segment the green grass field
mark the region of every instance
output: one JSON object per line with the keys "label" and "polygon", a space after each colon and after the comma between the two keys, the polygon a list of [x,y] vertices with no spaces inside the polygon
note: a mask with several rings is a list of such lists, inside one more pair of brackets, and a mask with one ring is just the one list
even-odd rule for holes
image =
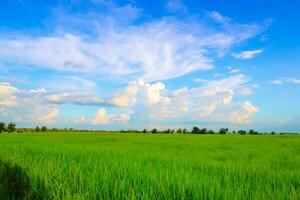
{"label": "green grass field", "polygon": [[60,134],[0,134],[0,199],[132,199],[226,199],[230,200],[239,199],[266,199],[270,200],[279,199],[300,199],[300,136],[292,135],[281,136],[265,135],[252,136],[248,135],[188,135],[104,134]]}

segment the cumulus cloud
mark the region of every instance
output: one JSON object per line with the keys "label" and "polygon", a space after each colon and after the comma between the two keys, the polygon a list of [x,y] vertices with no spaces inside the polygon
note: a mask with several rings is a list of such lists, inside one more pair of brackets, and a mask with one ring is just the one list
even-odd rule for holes
{"label": "cumulus cloud", "polygon": [[[2,83],[1,91],[6,92],[9,100],[12,96],[16,103],[15,109],[10,109],[10,113],[13,113],[15,119],[25,121],[29,121],[43,123],[53,123],[59,114],[59,106],[64,104],[93,105],[99,105],[108,107],[115,106],[120,107],[124,112],[121,110],[112,114],[107,114],[107,110],[104,108],[99,109],[94,119],[82,117],[78,119],[74,119],[74,123],[106,124],[121,123],[128,122],[136,106],[142,106],[144,111],[143,116],[153,120],[161,120],[173,118],[188,118],[198,120],[202,119],[216,121],[225,121],[229,119],[230,122],[240,123],[244,122],[249,123],[251,115],[255,113],[250,105],[251,103],[247,102],[231,113],[235,107],[234,98],[235,95],[249,95],[249,91],[252,86],[248,84],[248,80],[245,75],[239,74],[222,79],[216,80],[206,80],[201,86],[192,88],[184,87],[173,90],[169,90],[165,84],[161,82],[148,83],[141,80],[132,81],[125,87],[105,96],[103,102],[97,97],[92,94],[82,93],[66,93],[49,94],[46,89],[19,90],[7,83]],[[24,115],[24,113],[32,113],[29,115]]]}
{"label": "cumulus cloud", "polygon": [[239,59],[250,59],[254,57],[263,52],[263,50],[261,49],[257,49],[259,50],[244,51],[237,53],[232,53],[232,56]]}
{"label": "cumulus cloud", "polygon": [[[142,9],[136,8],[132,3],[120,6],[112,1],[92,0],[94,6],[102,5],[105,9],[100,13],[89,12],[83,13],[72,13],[71,17],[67,12],[55,10],[54,23],[47,34],[33,35],[18,34],[10,32],[1,32],[0,47],[0,65],[11,66],[18,68],[45,70],[55,74],[66,74],[64,78],[60,76],[52,77],[48,76],[41,82],[42,88],[27,90],[20,90],[7,83],[0,84],[0,114],[10,114],[11,118],[26,121],[44,123],[55,123],[59,113],[60,106],[67,104],[85,105],[101,107],[94,118],[90,116],[80,116],[73,120],[77,123],[102,124],[110,124],[129,121],[136,107],[142,107],[144,115],[152,119],[184,118],[217,120],[225,119],[233,108],[235,95],[250,94],[246,76],[238,74],[236,69],[231,70],[232,76],[217,80],[195,79],[194,82],[201,83],[199,87],[188,88],[184,87],[171,90],[164,84],[164,80],[183,76],[196,71],[214,69],[214,60],[223,55],[230,52],[231,48],[250,38],[257,36],[261,31],[261,26],[257,24],[241,24],[215,11],[207,12],[205,16],[199,17],[184,17],[189,12],[181,0],[168,0],[166,7],[171,12],[180,12],[185,14],[180,17],[168,16],[154,19],[143,16]],[[101,88],[108,84],[107,80],[128,82],[128,85],[117,90],[113,87],[109,94],[102,94]],[[242,52],[241,58],[250,58],[258,54],[260,50]],[[117,111],[111,113],[112,105]],[[215,78],[221,78],[220,74],[215,74]],[[245,113],[236,111],[239,116]],[[246,110],[241,105],[239,109]],[[100,82],[105,83],[101,87]],[[226,116],[220,114],[224,112]]]}
{"label": "cumulus cloud", "polygon": [[288,77],[286,78],[282,78],[274,80],[270,82],[271,84],[282,85],[285,83],[300,84],[300,79],[292,78],[293,77]]}
{"label": "cumulus cloud", "polygon": [[18,92],[20,91],[16,88],[10,85],[10,83],[4,82],[5,83],[0,83],[0,106],[11,107],[9,106],[14,106],[18,105],[16,94],[20,93]]}
{"label": "cumulus cloud", "polygon": [[13,86],[9,83],[3,82],[5,83],[0,83],[0,108],[2,117],[9,118],[9,120],[28,122],[33,122],[46,124],[50,124],[54,122],[59,113],[58,107],[51,105],[47,104],[43,99],[43,94],[47,93],[46,89],[40,88],[42,89],[22,90],[17,88]]}
{"label": "cumulus cloud", "polygon": [[[235,95],[241,95],[240,91],[250,87],[246,76],[239,74],[241,75],[235,75],[224,79],[208,81],[199,87],[189,88],[185,87],[172,91],[167,90],[165,86],[160,86],[159,98],[168,99],[166,103],[162,102],[150,104],[145,104],[145,105],[149,111],[149,117],[153,120],[161,120],[173,118],[187,118],[197,120],[225,121],[234,122],[238,121],[238,116],[242,119],[239,120],[240,123],[248,123],[251,116],[256,112],[246,112],[249,107],[248,102],[242,106],[238,106],[233,101]],[[235,112],[235,121],[230,118],[232,112]]]}
{"label": "cumulus cloud", "polygon": [[56,108],[48,109],[50,110],[45,109],[45,107],[36,107],[35,111],[40,113],[44,113],[42,114],[40,114],[37,119],[40,123],[48,124],[52,124],[58,115],[59,114],[59,110]]}
{"label": "cumulus cloud", "polygon": [[91,124],[96,125],[104,125],[119,122],[123,123],[128,121],[130,119],[130,115],[128,114],[123,113],[119,115],[107,115],[106,110],[104,108],[100,108],[97,112],[97,113],[95,118],[91,120]]}
{"label": "cumulus cloud", "polygon": [[135,104],[136,100],[136,96],[138,92],[139,88],[139,85],[141,85],[141,81],[131,81],[127,87],[120,90],[116,92],[115,93],[112,98],[111,103],[112,101],[112,104],[123,107],[129,106]]}
{"label": "cumulus cloud", "polygon": [[246,102],[240,103],[240,104],[236,111],[233,111],[230,115],[230,121],[234,123],[243,124],[245,124],[250,123],[250,119],[249,121],[250,116],[254,114],[259,111],[259,109],[251,103],[248,101],[244,101]]}

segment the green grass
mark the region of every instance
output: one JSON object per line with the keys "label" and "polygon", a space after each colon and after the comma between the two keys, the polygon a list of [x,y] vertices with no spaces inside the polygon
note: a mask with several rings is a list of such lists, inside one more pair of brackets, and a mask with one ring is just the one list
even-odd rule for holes
{"label": "green grass", "polygon": [[224,135],[165,135],[121,134],[53,134],[0,134],[0,199],[15,199],[19,198],[32,199],[168,199],[224,199],[228,200],[241,199],[269,199],[300,199],[300,136],[292,135],[282,136],[260,135],[256,136]]}

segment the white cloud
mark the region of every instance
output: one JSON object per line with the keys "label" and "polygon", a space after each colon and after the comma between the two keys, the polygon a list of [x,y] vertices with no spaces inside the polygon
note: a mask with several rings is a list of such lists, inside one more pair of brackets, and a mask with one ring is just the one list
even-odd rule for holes
{"label": "white cloud", "polygon": [[240,71],[240,69],[233,69],[229,71],[229,73],[234,74],[235,73],[239,73]]}
{"label": "white cloud", "polygon": [[41,88],[39,89],[34,89],[30,90],[30,93],[39,94],[43,94],[47,93],[47,90],[45,88]]}
{"label": "white cloud", "polygon": [[[72,121],[76,123],[89,123],[94,125],[101,124],[126,123],[129,119],[136,107],[143,107],[143,117],[147,117],[151,120],[161,120],[174,118],[185,119],[221,121],[229,121],[237,123],[248,123],[251,115],[255,113],[248,102],[236,108],[234,100],[235,95],[244,95],[248,94],[247,90],[253,87],[247,83],[248,81],[247,77],[241,74],[218,80],[209,80],[198,87],[190,88],[184,87],[174,90],[168,90],[165,84],[160,82],[146,83],[141,80],[129,82],[128,86],[116,91],[105,97],[105,101],[100,101],[98,97],[94,96],[93,94],[69,92],[52,94],[44,93],[47,89],[27,90],[20,90],[6,83],[2,84],[2,91],[11,91],[10,96],[15,96],[16,105],[14,109],[7,109],[2,107],[3,113],[9,113],[15,119],[20,121],[50,124],[55,122],[55,120],[59,114],[59,105],[71,103],[81,105],[119,106],[123,111],[119,110],[113,114],[107,114],[105,108],[99,109],[94,119],[81,117]],[[29,116],[23,113],[31,113]],[[136,113],[137,115],[142,113]]]}
{"label": "white cloud", "polygon": [[254,57],[263,52],[263,50],[261,49],[257,49],[259,50],[244,51],[237,53],[232,53],[232,56],[239,59],[250,59]]}
{"label": "white cloud", "polygon": [[197,78],[193,80],[194,82],[199,83],[204,83],[208,82],[208,80],[199,78]]}
{"label": "white cloud", "polygon": [[239,108],[235,111],[233,111],[230,115],[230,121],[234,123],[241,124],[246,124],[250,123],[250,119],[249,118],[254,114],[260,110],[255,106],[253,105],[248,101],[244,101],[246,102],[240,103]]}
{"label": "white cloud", "polygon": [[104,108],[100,108],[97,112],[96,116],[95,118],[91,120],[91,124],[96,125],[104,125],[119,122],[123,123],[127,122],[130,118],[130,114],[126,113],[128,114],[123,113],[119,115],[115,116],[116,115],[107,115],[106,110]]}
{"label": "white cloud", "polygon": [[56,106],[50,105],[43,101],[43,95],[46,91],[45,89],[29,90],[21,90],[9,84],[4,82],[5,83],[0,83],[0,110],[3,110],[0,114],[4,117],[14,121],[27,121],[38,123],[46,124],[50,124],[54,122],[56,117],[58,116],[59,112],[58,108]]}
{"label": "white cloud", "polygon": [[59,93],[46,96],[46,100],[50,103],[55,104],[68,104],[87,105],[110,105],[106,102],[101,101],[98,97],[93,94],[84,92],[65,92],[63,93]]}
{"label": "white cloud", "polygon": [[46,111],[45,112],[45,107],[39,108],[41,107],[37,107],[36,110],[38,112],[44,113],[37,118],[38,122],[45,124],[50,124],[54,123],[54,121],[58,115],[59,114],[59,110],[56,108],[50,109]]}
{"label": "white cloud", "polygon": [[[244,75],[234,75],[228,78],[217,80],[196,79],[193,81],[203,83],[200,87],[190,88],[184,87],[170,91],[165,84],[160,81],[182,76],[195,71],[213,69],[214,59],[229,52],[232,47],[259,34],[262,28],[256,24],[241,24],[214,11],[209,13],[203,18],[187,18],[183,20],[171,16],[149,20],[145,17],[138,23],[134,21],[143,17],[141,10],[132,5],[118,6],[113,1],[93,0],[94,4],[100,4],[107,7],[107,11],[101,14],[91,13],[80,13],[74,18],[63,13],[59,13],[53,32],[46,35],[33,36],[1,32],[0,47],[0,65],[31,68],[32,67],[47,69],[55,73],[65,73],[74,75],[74,77],[49,77],[41,82],[42,88],[29,90],[20,90],[6,83],[0,85],[0,114],[8,114],[13,119],[29,122],[48,123],[54,123],[59,115],[59,107],[64,104],[111,106],[116,106],[117,112],[110,113],[108,108],[100,108],[94,118],[81,116],[73,121],[80,123],[101,124],[109,124],[128,121],[135,108],[140,106],[144,108],[145,115],[153,119],[184,118],[219,120],[220,112],[231,107],[234,103],[234,96],[245,92],[247,79]],[[128,81],[128,86],[107,94],[97,94],[102,89],[92,79],[104,83],[106,79]],[[171,0],[166,4],[170,11],[188,12],[181,0]],[[81,33],[82,28],[87,32]],[[220,73],[214,76],[219,77]]]}
{"label": "white cloud", "polygon": [[19,92],[20,91],[16,88],[10,85],[10,83],[4,82],[5,83],[0,83],[0,106],[9,107],[18,105],[17,98],[16,96]]}
{"label": "white cloud", "polygon": [[274,80],[270,82],[272,84],[281,85],[285,83],[300,84],[300,79],[292,78],[293,77],[288,77],[286,78],[282,78]]}
{"label": "white cloud", "polygon": [[[169,17],[162,18],[156,21],[147,21],[141,24],[127,23],[117,20],[114,16],[120,16],[113,12],[111,17],[113,22],[109,22],[108,18],[102,16],[102,20],[108,23],[90,23],[89,26],[93,33],[93,37],[87,37],[86,35],[76,34],[66,31],[61,34],[54,34],[51,36],[30,37],[26,36],[17,36],[8,38],[2,37],[0,40],[0,55],[1,61],[13,65],[22,65],[49,68],[54,70],[78,72],[90,72],[116,78],[130,76],[129,80],[141,78],[146,81],[163,80],[181,76],[197,70],[208,70],[213,68],[213,55],[223,54],[233,46],[245,40],[255,36],[260,32],[260,26],[253,24],[240,24],[221,16],[219,13],[214,12],[213,19],[227,24],[218,29],[207,23],[201,23],[201,20],[188,20],[182,21],[175,18]],[[128,12],[121,9],[117,12]]]}
{"label": "white cloud", "polygon": [[250,112],[251,110],[250,102],[245,103],[243,106],[236,106],[233,100],[235,95],[239,95],[241,90],[250,86],[246,84],[248,79],[243,75],[235,75],[228,78],[217,80],[208,81],[202,86],[189,89],[185,87],[173,91],[169,91],[165,89],[162,96],[168,98],[168,104],[153,104],[148,106],[146,105],[149,112],[150,119],[155,120],[160,120],[174,118],[186,119],[187,118],[197,120],[224,121],[237,123],[236,122],[239,118],[239,123],[250,123],[250,117],[256,112]]}
{"label": "white cloud", "polygon": [[107,118],[106,114],[106,110],[102,108],[98,110],[96,116],[91,122],[91,123],[95,125],[100,124],[108,124],[110,123],[108,119]]}
{"label": "white cloud", "polygon": [[245,88],[241,88],[239,92],[240,92],[241,95],[246,96],[253,94],[252,93],[252,88],[250,87],[243,87]]}
{"label": "white cloud", "polygon": [[128,86],[125,88],[121,90],[120,90],[113,95],[112,100],[111,99],[112,104],[123,107],[126,107],[135,104],[136,100],[136,96],[138,92],[139,88],[139,86],[141,83],[141,81],[131,81]]}

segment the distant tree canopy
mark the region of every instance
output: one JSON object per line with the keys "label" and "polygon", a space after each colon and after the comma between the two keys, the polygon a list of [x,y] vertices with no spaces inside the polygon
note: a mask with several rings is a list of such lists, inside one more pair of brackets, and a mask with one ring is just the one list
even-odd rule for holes
{"label": "distant tree canopy", "polygon": [[0,122],[0,133],[3,131],[5,131],[5,123],[4,122]]}
{"label": "distant tree canopy", "polygon": [[40,132],[41,130],[39,126],[36,126],[35,130],[36,132]]}
{"label": "distant tree canopy", "polygon": [[193,127],[192,132],[191,130],[191,134],[199,134],[200,130],[198,127]]}
{"label": "distant tree canopy", "polygon": [[[155,128],[151,130],[144,129],[142,130],[132,129],[116,131],[102,130],[88,130],[84,129],[64,128],[53,128],[49,129],[45,126],[39,127],[41,126],[37,126],[34,128],[16,128],[16,124],[12,122],[5,124],[4,122],[0,122],[0,133],[4,132],[8,132],[10,133],[14,132],[18,133],[29,132],[44,132],[42,133],[49,132],[68,132],[91,133],[99,133],[106,132],[111,133],[115,132],[126,133],[146,133],[159,134],[157,133],[164,134],[218,134],[234,134],[247,135],[245,134],[253,135],[272,134],[276,134],[274,131],[261,133],[252,129],[248,130],[229,131],[229,129],[227,128],[222,128],[218,131],[210,130],[212,129],[203,128],[199,128],[196,126],[193,127],[191,131],[188,130],[184,128],[179,128],[176,130],[173,129],[159,130]],[[297,133],[287,133],[289,132],[282,133],[281,131],[280,135],[287,134],[299,134]]]}
{"label": "distant tree canopy", "polygon": [[47,127],[46,126],[42,126],[41,129],[42,132],[46,132],[47,131]]}
{"label": "distant tree canopy", "polygon": [[228,132],[228,128],[222,128],[219,130],[219,134],[227,134]]}
{"label": "distant tree canopy", "polygon": [[158,133],[158,131],[155,127],[151,132],[154,134]]}
{"label": "distant tree canopy", "polygon": [[248,133],[244,130],[240,130],[239,129],[238,134],[244,135]]}
{"label": "distant tree canopy", "polygon": [[250,131],[249,129],[249,134],[254,135],[258,135],[258,132],[253,130],[252,128]]}
{"label": "distant tree canopy", "polygon": [[10,122],[7,127],[7,131],[10,133],[15,131],[16,129],[16,124],[15,124],[11,122]]}

